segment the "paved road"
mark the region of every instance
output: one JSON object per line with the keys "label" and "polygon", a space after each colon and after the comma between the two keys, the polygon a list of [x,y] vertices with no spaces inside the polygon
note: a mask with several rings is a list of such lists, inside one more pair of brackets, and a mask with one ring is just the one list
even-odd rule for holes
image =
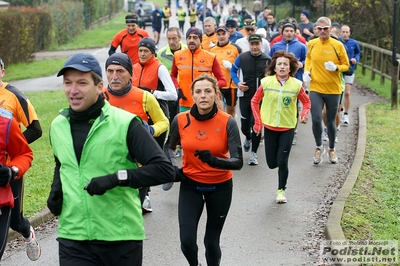
{"label": "paved road", "polygon": [[[247,166],[248,153],[244,154],[245,164],[242,170],[234,172],[234,188],[232,205],[221,237],[222,257],[221,265],[239,266],[246,265],[311,265],[317,262],[317,251],[310,248],[320,237],[322,231],[320,219],[324,220],[327,215],[319,212],[331,190],[330,186],[336,175],[346,172],[354,145],[357,127],[356,108],[364,103],[377,100],[374,95],[362,89],[354,89],[351,121],[355,121],[348,127],[342,127],[338,134],[339,141],[337,148],[339,163],[335,165],[329,164],[326,155],[322,164],[318,166],[312,166],[312,158],[315,146],[311,130],[311,123],[299,126],[298,143],[292,150],[289,163],[290,172],[287,190],[288,203],[280,205],[275,203],[277,184],[277,171],[268,169],[265,162],[264,146],[260,146],[258,153],[259,166]],[[179,185],[175,184],[170,191],[164,192],[160,186],[154,187],[150,195],[154,212],[145,215],[146,239],[144,243],[144,265],[154,266],[163,265],[177,266],[187,264],[180,250],[177,215],[177,202]],[[3,266],[58,265],[58,249],[56,228],[47,228],[43,230],[38,230],[37,236],[42,246],[43,254],[39,261],[31,262],[26,256],[22,247],[8,248],[1,262]],[[52,77],[14,82],[17,87],[25,91],[49,90],[62,88],[61,78]],[[198,242],[200,262],[205,265],[203,241],[205,223],[204,214],[199,226]],[[103,66],[107,56],[107,47],[90,51],[98,58]],[[163,34],[159,48],[167,43]],[[173,18],[171,26],[177,23]]]}

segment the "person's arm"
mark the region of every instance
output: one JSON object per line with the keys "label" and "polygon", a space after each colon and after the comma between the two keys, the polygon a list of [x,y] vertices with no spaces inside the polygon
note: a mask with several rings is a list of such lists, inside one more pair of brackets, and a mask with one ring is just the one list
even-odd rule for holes
{"label": "person's arm", "polygon": [[42,129],[39,121],[37,120],[33,120],[23,133],[24,136],[29,144],[40,138],[42,135]]}
{"label": "person's arm", "polygon": [[237,85],[239,84],[240,80],[238,76],[238,72],[241,67],[240,64],[240,60],[239,55],[235,60],[233,64],[232,65],[230,72],[231,77],[234,83]]}
{"label": "person's arm", "polygon": [[302,110],[300,114],[300,117],[307,117],[309,113],[311,106],[311,102],[308,95],[307,94],[303,87],[300,90],[300,91],[297,96],[297,98],[301,101],[303,106]]}
{"label": "person's arm", "polygon": [[178,69],[175,63],[175,56],[172,63],[172,66],[170,74],[172,80],[175,86],[175,88],[179,88],[179,84],[177,79],[178,75]]}
{"label": "person's arm", "polygon": [[174,169],[172,165],[165,155],[163,151],[155,140],[150,134],[140,120],[135,118],[131,122],[128,130],[127,141],[130,156],[140,163],[143,166],[136,169],[128,169],[128,181],[127,185],[134,188],[137,188],[149,186],[153,186],[174,181],[175,175]]}
{"label": "person's arm", "polygon": [[115,47],[112,45],[111,44],[108,52],[109,57],[110,56],[116,52],[117,47]]}
{"label": "person's arm", "polygon": [[226,127],[228,139],[228,144],[230,156],[229,158],[223,158],[215,156],[211,154],[210,150],[196,150],[194,156],[199,158],[200,162],[206,163],[210,166],[214,168],[222,169],[227,170],[240,170],[243,165],[242,146],[241,148],[240,134],[235,120],[233,117],[229,117],[228,123],[227,123]]}
{"label": "person's arm", "polygon": [[53,181],[51,185],[51,188],[49,196],[47,200],[47,205],[49,209],[53,215],[58,216],[61,214],[62,210],[63,196],[62,185],[60,175],[60,170],[61,164],[57,157],[54,156],[55,160],[55,166],[53,178]]}
{"label": "person's arm", "polygon": [[253,128],[256,134],[262,133],[261,132],[263,127],[260,115],[260,103],[264,97],[264,91],[262,86],[260,85],[256,92],[253,96],[251,100],[251,107],[254,119],[254,124]]}
{"label": "person's arm", "polygon": [[218,87],[220,88],[222,88],[227,85],[225,84],[227,83],[223,72],[222,71],[217,59],[215,55],[214,59],[212,69],[214,75],[218,82]]}
{"label": "person's arm", "polygon": [[357,41],[353,41],[355,42],[355,46],[354,57],[356,60],[356,62],[360,62],[359,61],[361,57],[361,50],[359,44],[358,45]]}
{"label": "person's arm", "polygon": [[155,98],[164,100],[169,101],[176,101],[178,98],[175,86],[167,69],[164,65],[160,65],[158,69],[158,76],[159,80],[163,83],[165,90],[166,91],[154,90],[153,94]]}
{"label": "person's arm", "polygon": [[8,143],[6,149],[8,156],[11,160],[7,164],[7,166],[14,166],[18,168],[18,176],[15,178],[17,179],[21,178],[31,166],[33,158],[33,152],[29,146],[27,141],[22,133],[16,120],[12,119],[11,122],[8,139]]}
{"label": "person's arm", "polygon": [[142,100],[144,101],[142,102],[146,102],[146,107],[145,105],[146,110],[154,124],[149,126],[153,127],[154,131],[153,137],[157,137],[169,129],[169,121],[162,110],[158,102],[154,96],[147,92],[144,92],[143,97],[147,99]]}

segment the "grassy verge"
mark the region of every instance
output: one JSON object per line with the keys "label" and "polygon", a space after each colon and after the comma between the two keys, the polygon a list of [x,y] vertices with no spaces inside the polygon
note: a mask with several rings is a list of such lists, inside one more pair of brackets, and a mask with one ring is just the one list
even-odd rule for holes
{"label": "grassy verge", "polygon": [[43,206],[46,206],[47,198],[50,190],[50,186],[53,178],[54,166],[55,165],[49,141],[49,130],[51,122],[58,114],[60,107],[67,107],[68,103],[65,97],[63,90],[59,90],[55,91],[45,91],[26,93],[27,96],[35,107],[37,113],[42,127],[43,133],[42,137],[30,145],[34,153],[34,160],[32,166],[25,176],[24,199],[24,214],[29,217],[42,210]]}
{"label": "grassy verge", "polygon": [[53,46],[48,50],[61,50],[80,49],[87,48],[102,47],[109,46],[111,41],[117,32],[125,28],[125,16],[130,13],[124,12],[117,15],[106,23],[92,29],[87,30],[78,36],[71,42],[67,44],[59,46]]}
{"label": "grassy verge", "polygon": [[[341,223],[346,239],[351,240],[400,240],[400,204],[400,181],[399,179],[400,167],[396,157],[400,154],[400,135],[398,134],[400,126],[397,120],[400,116],[400,110],[391,110],[390,104],[378,103],[366,106],[367,125],[367,142],[364,160],[358,178],[350,195],[346,202]],[[366,76],[362,76],[360,69],[356,75],[356,81],[370,88],[386,99],[390,99],[391,85],[387,79],[384,85],[379,84],[379,80],[371,81],[369,72]]]}

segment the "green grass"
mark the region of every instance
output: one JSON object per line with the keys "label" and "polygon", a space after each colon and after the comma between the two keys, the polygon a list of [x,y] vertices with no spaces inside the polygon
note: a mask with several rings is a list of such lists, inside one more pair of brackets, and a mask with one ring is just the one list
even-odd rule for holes
{"label": "green grass", "polygon": [[86,48],[103,47],[109,46],[113,38],[117,32],[125,28],[125,16],[130,13],[124,12],[117,15],[109,21],[95,28],[84,31],[81,35],[75,37],[73,41],[67,44],[59,46],[54,46],[50,47],[50,50],[65,50]]}
{"label": "green grass", "polygon": [[3,80],[8,81],[14,81],[33,78],[43,77],[50,76],[56,73],[60,69],[61,69],[65,62],[65,59],[53,59],[49,60],[40,60],[27,63],[23,63],[11,64],[8,66],[6,66],[6,72],[5,76]]}
{"label": "green grass", "polygon": [[[346,239],[351,240],[400,240],[400,193],[400,165],[398,162],[398,156],[400,153],[400,125],[397,120],[400,116],[400,109],[392,110],[389,103],[376,103],[366,106],[367,126],[367,138],[365,156],[358,178],[350,195],[346,202],[341,223]],[[390,81],[386,80],[383,86],[379,84],[379,79],[374,81],[370,81],[370,72],[364,77],[359,69],[356,73],[356,81],[372,89],[386,99],[390,99],[391,86]]]}
{"label": "green grass", "polygon": [[[380,77],[379,75],[375,75],[375,80],[371,80],[371,71],[367,69],[365,75],[366,76],[362,75],[361,67],[357,67],[356,71],[355,72],[355,76],[358,83],[362,84],[367,87],[370,88],[382,97],[388,100],[392,99],[391,98],[391,80],[385,79],[384,85],[380,84]],[[400,89],[400,84],[398,87],[399,91]]]}
{"label": "green grass", "polygon": [[58,115],[58,111],[63,107],[67,107],[68,103],[63,90],[59,90],[55,91],[45,91],[25,93],[35,107],[37,113],[42,127],[43,133],[42,137],[30,145],[34,153],[34,159],[33,164],[25,176],[24,199],[24,214],[29,217],[42,210],[46,203],[53,177],[54,168],[55,164],[49,141],[49,130],[52,120]]}

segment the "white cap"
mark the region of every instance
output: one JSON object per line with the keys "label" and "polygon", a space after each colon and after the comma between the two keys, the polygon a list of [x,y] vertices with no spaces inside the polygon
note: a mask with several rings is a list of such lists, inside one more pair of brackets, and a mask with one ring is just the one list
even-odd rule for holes
{"label": "white cap", "polygon": [[257,29],[255,34],[263,35],[262,36],[264,39],[266,36],[266,30],[264,28],[261,28]]}

